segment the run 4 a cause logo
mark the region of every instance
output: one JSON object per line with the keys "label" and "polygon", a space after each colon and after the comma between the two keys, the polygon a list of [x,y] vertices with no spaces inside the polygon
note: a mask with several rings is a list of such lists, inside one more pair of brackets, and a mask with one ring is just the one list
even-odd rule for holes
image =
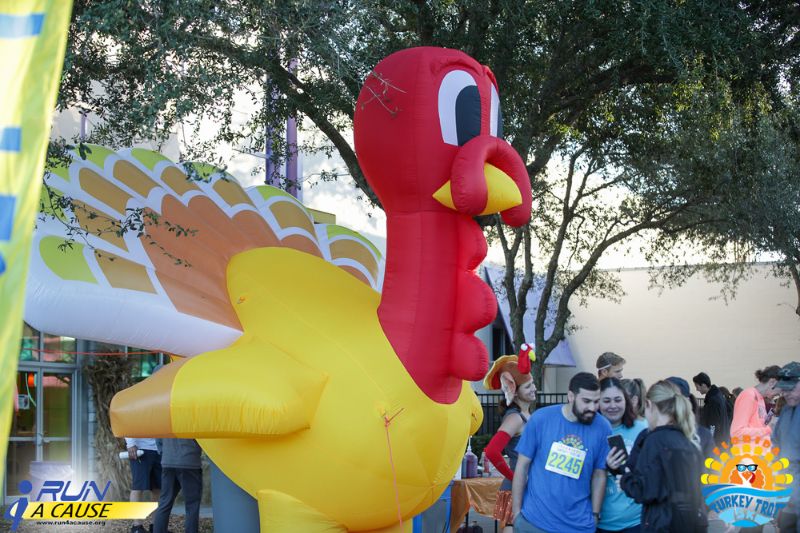
{"label": "run 4 a cause logo", "polygon": [[104,501],[111,485],[109,480],[101,491],[100,485],[92,481],[86,481],[82,484],[75,484],[71,481],[45,480],[36,495],[30,480],[21,480],[18,486],[20,497],[6,507],[3,518],[10,521],[10,531],[16,531],[23,520],[33,520],[40,524],[85,525],[85,521],[102,522],[120,519],[145,519],[157,506],[157,502],[134,502]]}
{"label": "run 4 a cause logo", "polygon": [[793,480],[793,476],[787,472],[789,461],[779,456],[781,450],[773,446],[769,438],[761,438],[751,439],[746,436],[740,439],[735,437],[730,443],[723,442],[720,448],[714,448],[714,456],[706,459],[705,463],[706,471],[701,477],[703,497],[710,510],[716,512],[720,519],[731,525],[739,527],[754,527],[763,525],[776,518],[781,509],[786,506],[791,494],[789,486]]}

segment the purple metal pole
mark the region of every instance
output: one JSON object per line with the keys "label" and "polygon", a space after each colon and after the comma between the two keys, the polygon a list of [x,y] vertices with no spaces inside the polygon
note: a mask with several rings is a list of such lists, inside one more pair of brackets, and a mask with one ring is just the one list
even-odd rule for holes
{"label": "purple metal pole", "polygon": [[287,188],[287,192],[298,198],[298,191],[299,187],[298,176],[297,143],[297,130],[296,119],[290,116],[287,120],[287,130],[286,134],[287,150],[286,172]]}
{"label": "purple metal pole", "polygon": [[87,115],[86,111],[82,110],[79,112],[81,117],[80,120],[80,138],[82,142],[86,140],[86,133]]}
{"label": "purple metal pole", "polygon": [[264,157],[265,155],[265,184],[280,188],[280,176],[275,167],[272,161],[273,152],[272,147],[272,142],[274,130],[272,125],[271,118],[275,111],[275,103],[280,95],[275,87],[270,90],[270,85],[268,82],[265,89],[270,92],[265,101],[266,113],[265,147]]}
{"label": "purple metal pole", "polygon": [[[286,128],[286,137],[287,151],[286,170],[287,192],[299,199],[300,185],[298,179],[298,159],[297,136],[297,124],[295,116],[291,116],[287,119]],[[297,59],[291,59],[289,66],[289,72],[295,72],[297,64]]]}
{"label": "purple metal pole", "polygon": [[264,155],[265,161],[265,184],[277,187],[280,186],[278,177],[275,174],[275,168],[272,162],[272,135],[273,131],[271,126],[267,126],[265,132],[265,151]]}

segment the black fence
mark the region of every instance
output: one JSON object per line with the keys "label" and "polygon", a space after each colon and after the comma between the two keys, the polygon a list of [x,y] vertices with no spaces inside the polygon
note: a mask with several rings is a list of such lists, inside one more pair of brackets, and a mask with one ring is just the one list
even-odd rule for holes
{"label": "black fence", "polygon": [[[484,418],[482,424],[476,435],[493,435],[497,430],[501,424],[502,418],[500,406],[500,402],[503,397],[501,394],[491,393],[477,394],[483,409]],[[567,393],[537,393],[537,397],[536,408],[557,404],[562,404],[567,402]]]}

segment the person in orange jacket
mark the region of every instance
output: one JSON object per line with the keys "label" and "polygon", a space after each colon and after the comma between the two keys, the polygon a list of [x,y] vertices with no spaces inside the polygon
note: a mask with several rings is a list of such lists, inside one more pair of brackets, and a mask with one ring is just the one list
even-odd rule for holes
{"label": "person in orange jacket", "polygon": [[765,400],[770,400],[781,392],[776,386],[778,380],[780,367],[774,365],[755,372],[758,383],[753,387],[744,390],[738,395],[734,407],[730,433],[732,438],[741,438],[748,435],[751,439],[767,437],[772,433],[771,421],[772,413],[767,413]]}

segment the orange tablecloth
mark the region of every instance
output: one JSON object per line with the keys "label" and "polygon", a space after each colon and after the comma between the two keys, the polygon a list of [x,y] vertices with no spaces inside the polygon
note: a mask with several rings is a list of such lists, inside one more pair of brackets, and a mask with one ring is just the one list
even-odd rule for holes
{"label": "orange tablecloth", "polygon": [[481,477],[458,480],[454,480],[451,490],[451,505],[450,524],[454,532],[464,520],[470,507],[480,514],[492,517],[499,488],[504,478],[500,477]]}

